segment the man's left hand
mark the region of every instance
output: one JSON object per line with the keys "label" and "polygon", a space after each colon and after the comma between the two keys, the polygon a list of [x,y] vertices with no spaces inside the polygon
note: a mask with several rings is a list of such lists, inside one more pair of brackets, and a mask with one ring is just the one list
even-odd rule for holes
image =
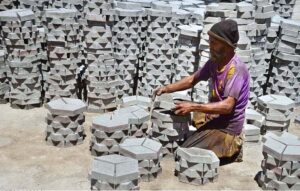
{"label": "man's left hand", "polygon": [[194,103],[190,102],[178,102],[180,103],[176,103],[176,107],[174,109],[174,113],[177,115],[185,115],[191,112],[194,105]]}

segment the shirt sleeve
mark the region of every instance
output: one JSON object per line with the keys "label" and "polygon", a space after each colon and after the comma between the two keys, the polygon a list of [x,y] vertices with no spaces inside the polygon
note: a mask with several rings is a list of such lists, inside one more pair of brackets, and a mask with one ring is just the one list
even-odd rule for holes
{"label": "shirt sleeve", "polygon": [[197,82],[202,81],[207,81],[209,79],[210,75],[210,66],[209,62],[210,64],[209,60],[203,67],[198,69],[195,73],[195,77],[197,81]]}
{"label": "shirt sleeve", "polygon": [[245,81],[248,79],[240,71],[236,71],[228,80],[225,86],[224,93],[224,97],[234,97],[237,101],[238,99],[242,89],[245,84]]}

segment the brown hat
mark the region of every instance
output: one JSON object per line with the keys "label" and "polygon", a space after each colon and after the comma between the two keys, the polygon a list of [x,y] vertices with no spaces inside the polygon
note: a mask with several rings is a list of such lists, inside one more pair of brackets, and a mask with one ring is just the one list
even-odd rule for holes
{"label": "brown hat", "polygon": [[239,39],[239,35],[237,23],[236,21],[229,19],[218,22],[211,27],[210,31],[208,31],[208,35],[212,36],[213,37],[226,43],[232,47],[235,48],[237,43]]}

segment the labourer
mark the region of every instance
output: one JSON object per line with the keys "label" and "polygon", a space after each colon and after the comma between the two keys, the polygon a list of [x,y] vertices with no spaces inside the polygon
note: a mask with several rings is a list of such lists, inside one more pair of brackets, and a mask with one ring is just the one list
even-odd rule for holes
{"label": "labourer", "polygon": [[[214,151],[218,157],[227,161],[231,159],[234,161],[242,161],[242,139],[241,135],[245,117],[245,111],[250,93],[249,87],[250,77],[246,66],[235,53],[235,50],[239,37],[238,27],[235,21],[228,19],[214,24],[208,32],[209,38],[210,58],[203,67],[190,76],[186,77],[179,81],[156,89],[154,94],[158,95],[184,90],[191,88],[200,81],[210,79],[210,94],[209,103],[181,102],[176,104],[175,113],[179,115],[184,115],[194,111],[194,122],[196,127],[198,127],[197,131],[193,134],[183,143],[182,147],[197,147]],[[199,116],[205,117],[205,123],[201,126],[202,119]],[[205,113],[200,116],[199,113]]]}

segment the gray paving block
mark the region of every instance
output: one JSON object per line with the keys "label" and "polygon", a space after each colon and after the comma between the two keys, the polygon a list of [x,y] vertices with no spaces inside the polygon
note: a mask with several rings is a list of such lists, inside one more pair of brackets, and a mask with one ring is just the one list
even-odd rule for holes
{"label": "gray paving block", "polygon": [[60,99],[54,100],[46,104],[45,107],[49,110],[51,114],[61,115],[74,116],[83,113],[85,110],[86,112],[86,107],[85,103],[78,99],[66,98],[62,98]]}
{"label": "gray paving block", "polygon": [[161,108],[167,110],[171,110],[175,108],[175,105],[173,100],[173,96],[170,94],[164,94],[162,95],[157,98],[156,99],[155,104],[154,102],[155,107]]}
{"label": "gray paving block", "polygon": [[138,179],[139,174],[138,169],[138,162],[137,160],[122,156],[118,155],[106,155],[108,156],[97,157],[92,161],[91,174],[91,179],[94,179],[107,182],[115,185],[131,181]]}
{"label": "gray paving block", "polygon": [[257,127],[253,125],[249,124],[244,124],[244,128],[243,131],[245,135],[245,136],[258,135],[260,134],[260,128]]}
{"label": "gray paving block", "polygon": [[279,135],[280,136],[273,134],[275,133],[267,133],[264,138],[264,142],[263,151],[267,153],[280,160],[287,161],[299,161],[300,154],[299,151],[300,142],[298,137],[289,133],[285,132],[284,132]]}
{"label": "gray paving block", "polygon": [[177,150],[176,155],[177,155],[185,159],[190,162],[199,163],[206,163],[208,164],[217,163],[215,164],[219,163],[219,159],[218,158],[213,151],[197,148],[194,147],[190,148],[183,148],[179,147]]}
{"label": "gray paving block", "polygon": [[244,139],[245,142],[259,142],[260,140],[260,134],[256,135],[253,135],[245,136]]}
{"label": "gray paving block", "polygon": [[260,113],[253,109],[248,108],[248,110],[247,108],[245,112],[246,118],[246,119],[255,120],[259,121],[264,120],[264,116]]}
{"label": "gray paving block", "polygon": [[111,133],[117,131],[123,130],[127,130],[129,128],[128,125],[128,119],[117,115],[118,116],[114,116],[113,112],[109,114],[105,114],[98,117],[94,118],[92,126],[96,128],[105,132],[107,132]]}
{"label": "gray paving block", "polygon": [[134,158],[139,160],[143,160],[148,159],[148,160],[153,159],[158,159],[160,155],[162,147],[163,146],[159,143],[153,140],[146,138],[133,138],[131,139],[127,139],[121,144],[120,145],[120,152],[121,154],[126,156],[130,156]]}
{"label": "gray paving block", "polygon": [[267,96],[262,96],[258,98],[258,103],[263,105],[263,106],[275,109],[283,110],[287,110],[293,107],[294,107],[294,101],[284,96],[276,95],[265,95]]}
{"label": "gray paving block", "polygon": [[295,117],[295,123],[296,123],[300,124],[300,115],[299,115]]}

